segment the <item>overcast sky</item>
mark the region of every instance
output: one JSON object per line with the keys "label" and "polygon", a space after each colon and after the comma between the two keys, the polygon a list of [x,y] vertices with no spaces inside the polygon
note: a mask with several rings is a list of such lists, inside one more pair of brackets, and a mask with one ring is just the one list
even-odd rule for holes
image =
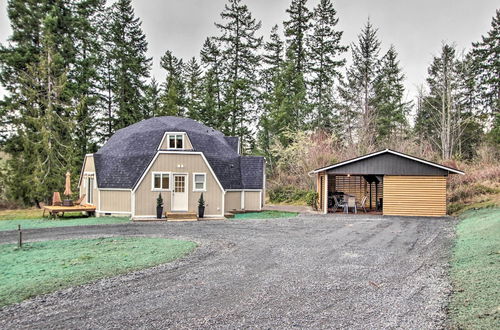
{"label": "overcast sky", "polygon": [[[455,43],[459,50],[469,49],[471,42],[476,41],[490,29],[491,20],[498,6],[498,0],[382,0],[338,0],[333,2],[339,18],[338,28],[344,31],[343,41],[346,45],[356,41],[356,37],[369,16],[374,26],[378,28],[378,36],[382,43],[382,52],[386,51],[390,44],[394,44],[398,52],[401,65],[407,78],[406,83],[409,97],[414,97],[417,85],[424,83],[427,68],[433,55],[437,55],[443,42]],[[166,50],[171,50],[175,55],[186,59],[198,55],[204,40],[207,36],[217,35],[218,32],[214,25],[214,21],[220,21],[220,14],[227,0],[134,0],[135,14],[141,18],[143,28],[149,43],[149,54],[154,60],[152,75],[162,82],[164,75],[159,65],[159,59]],[[261,35],[267,38],[273,24],[279,24],[281,29],[283,20],[287,19],[286,10],[289,6],[291,0],[244,0],[255,18],[262,21]],[[6,11],[7,0],[0,0],[0,42],[4,43],[10,34],[10,29]],[[309,8],[315,6],[319,0],[309,0]]]}

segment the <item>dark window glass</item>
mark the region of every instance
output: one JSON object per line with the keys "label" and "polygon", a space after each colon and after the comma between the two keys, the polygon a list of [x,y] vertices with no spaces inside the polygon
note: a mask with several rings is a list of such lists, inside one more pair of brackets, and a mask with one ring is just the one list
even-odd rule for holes
{"label": "dark window glass", "polygon": [[154,174],[154,188],[157,189],[161,189],[161,174]]}
{"label": "dark window glass", "polygon": [[169,135],[169,148],[173,148],[177,147],[175,145],[175,136],[171,135]]}
{"label": "dark window glass", "polygon": [[169,174],[163,174],[162,177],[162,189],[169,189]]}
{"label": "dark window glass", "polygon": [[181,149],[183,148],[183,139],[182,135],[177,135],[176,137],[177,141],[177,145],[176,148]]}

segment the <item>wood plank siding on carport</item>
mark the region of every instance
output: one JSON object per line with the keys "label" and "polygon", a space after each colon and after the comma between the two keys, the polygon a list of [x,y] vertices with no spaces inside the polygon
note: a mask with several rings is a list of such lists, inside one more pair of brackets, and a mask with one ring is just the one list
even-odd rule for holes
{"label": "wood plank siding on carport", "polygon": [[446,176],[384,176],[383,207],[383,215],[405,215],[410,216],[414,215],[423,216],[442,216],[446,215]]}
{"label": "wood plank siding on carport", "polygon": [[317,174],[317,190],[319,194],[320,209],[327,214],[329,193],[340,192],[354,196],[358,202],[368,193],[366,180],[370,178],[377,178],[377,186],[378,198],[382,197],[383,215],[421,216],[446,216],[446,186],[447,176],[451,174],[465,174],[459,170],[401,153],[388,149],[317,169],[311,172]]}

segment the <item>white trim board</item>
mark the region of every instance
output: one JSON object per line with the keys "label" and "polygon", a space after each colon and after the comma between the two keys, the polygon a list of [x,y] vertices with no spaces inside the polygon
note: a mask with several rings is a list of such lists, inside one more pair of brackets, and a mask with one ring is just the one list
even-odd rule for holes
{"label": "white trim board", "polygon": [[408,155],[388,149],[366,155],[328,166],[311,171],[309,174],[313,173],[317,173],[345,165],[382,154],[386,153],[390,153],[395,155],[409,159],[422,163],[435,167],[457,174],[465,175],[465,173],[459,170],[454,169],[449,167],[437,164],[421,159]]}

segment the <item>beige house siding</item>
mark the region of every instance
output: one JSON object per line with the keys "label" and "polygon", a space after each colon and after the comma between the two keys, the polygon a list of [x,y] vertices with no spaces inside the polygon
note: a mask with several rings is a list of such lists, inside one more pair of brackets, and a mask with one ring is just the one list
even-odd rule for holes
{"label": "beige house siding", "polygon": [[[86,180],[89,174],[93,174],[94,178],[93,197],[93,201],[92,205],[99,206],[99,194],[97,186],[95,171],[94,159],[92,155],[89,155],[85,157],[83,168],[83,173],[82,171],[81,175],[79,190],[79,196],[82,196],[83,194],[87,194],[87,188],[86,186],[87,182]],[[84,203],[87,203],[87,195],[84,200]]]}
{"label": "beige house siding", "polygon": [[446,176],[384,176],[383,185],[383,215],[420,216],[446,216]]}
{"label": "beige house siding", "polygon": [[225,211],[228,212],[236,210],[241,210],[241,192],[239,191],[227,191],[225,195]]}
{"label": "beige house siding", "polygon": [[[197,212],[198,200],[201,192],[193,192],[193,173],[206,173],[206,191],[203,192],[206,206],[205,215],[222,215],[222,204],[223,192],[203,158],[201,154],[182,154],[178,153],[172,154],[164,153],[160,153],[146,173],[135,192],[135,216],[151,216],[156,214],[156,199],[159,193],[158,191],[152,191],[152,172],[167,172],[187,174],[188,208],[188,212]],[[164,200],[164,211],[171,211],[171,191],[162,191],[161,193]]]}
{"label": "beige house siding", "polygon": [[[193,148],[190,140],[187,134],[184,134],[184,149],[188,150],[192,150]],[[165,134],[161,143],[160,149],[169,149],[167,135]]]}
{"label": "beige house siding", "polygon": [[[254,211],[262,209],[260,191],[227,191],[225,197],[225,212],[238,211],[246,210],[247,211]],[[242,201],[242,194],[244,195],[243,198],[244,200]],[[242,203],[243,201],[243,209],[242,207]]]}
{"label": "beige house siding", "polygon": [[258,191],[245,191],[244,194],[244,206],[245,210],[250,211],[260,210],[261,209],[260,200],[260,192]]}
{"label": "beige house siding", "polygon": [[99,210],[101,213],[108,212],[131,212],[131,191],[113,190],[100,190],[100,205]]}
{"label": "beige house siding", "polygon": [[95,167],[94,160],[93,156],[89,155],[85,157],[84,172],[95,172]]}

